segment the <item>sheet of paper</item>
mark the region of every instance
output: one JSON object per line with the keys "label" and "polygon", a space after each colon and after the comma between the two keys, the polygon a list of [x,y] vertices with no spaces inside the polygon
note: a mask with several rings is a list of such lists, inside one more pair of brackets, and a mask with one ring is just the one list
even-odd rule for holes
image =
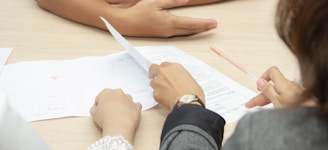
{"label": "sheet of paper", "polygon": [[126,51],[112,55],[100,57],[88,57],[70,60],[58,61],[48,61],[22,62],[14,64],[6,65],[0,79],[0,88],[7,94],[11,104],[27,121],[31,121],[71,116],[89,116],[89,110],[93,104],[95,98],[98,93],[105,88],[122,88],[124,92],[131,94],[134,100],[140,102],[143,106],[143,110],[149,109],[157,104],[152,97],[152,90],[149,84],[149,80],[147,74],[134,60]]}
{"label": "sheet of paper", "polygon": [[205,93],[206,101],[206,107],[215,112],[219,113],[225,119],[227,123],[238,120],[241,117],[249,110],[244,107],[244,105],[250,98],[254,97],[256,93],[247,88],[232,80],[228,77],[213,68],[196,58],[182,51],[175,47],[167,46],[161,47],[139,47],[139,52],[152,62],[159,64],[165,61],[172,62],[176,62],[181,64],[187,69],[200,85],[203,89]]}
{"label": "sheet of paper", "polygon": [[12,51],[12,48],[0,48],[0,72],[1,74],[4,65],[7,61],[7,60],[9,57]]}

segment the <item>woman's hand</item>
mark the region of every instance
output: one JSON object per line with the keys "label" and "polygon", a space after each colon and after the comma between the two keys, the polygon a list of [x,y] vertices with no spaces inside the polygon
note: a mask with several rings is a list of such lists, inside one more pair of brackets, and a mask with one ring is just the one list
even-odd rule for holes
{"label": "woman's hand", "polygon": [[[116,30],[125,36],[142,37],[168,37],[190,35],[206,31],[217,27],[217,21],[212,19],[206,19],[196,18],[177,16],[170,13],[168,9],[186,5],[189,0],[144,0],[140,1],[136,0],[81,0],[38,0],[38,5],[42,8],[46,10],[68,19],[84,24],[107,30],[105,24],[101,21],[100,16],[106,18]],[[117,6],[108,3],[116,3]],[[132,6],[127,7],[128,5]]]}
{"label": "woman's hand", "polygon": [[257,82],[257,87],[260,92],[261,90],[261,93],[246,103],[246,107],[251,108],[257,106],[263,106],[270,103],[273,103],[274,107],[278,108],[283,107],[288,107],[298,103],[300,99],[299,99],[301,94],[303,91],[303,89],[301,85],[293,81],[286,79],[277,67],[271,67],[265,72]]}
{"label": "woman's hand", "polygon": [[145,37],[167,37],[189,35],[198,33],[206,31],[217,27],[217,23],[214,19],[204,19],[187,17],[177,16],[170,13],[168,9],[180,6],[186,4],[188,0],[143,0],[128,8],[121,8],[113,11],[106,14],[116,14],[111,17],[108,16],[108,20],[121,34],[126,36]]}
{"label": "woman's hand", "polygon": [[150,83],[152,88],[154,89],[154,97],[157,102],[165,107],[170,110],[174,110],[173,109],[178,99],[182,96],[186,94],[196,94],[205,104],[205,99],[204,94],[202,89],[192,76],[188,72],[181,64],[165,62],[160,65],[152,64],[149,71],[149,78],[152,79]]}
{"label": "woman's hand", "polygon": [[122,135],[128,142],[132,144],[136,130],[138,126],[140,121],[141,111],[141,103],[134,103],[130,95],[126,94],[120,89],[104,89],[96,98],[95,102],[93,106],[90,110],[91,115],[98,126],[103,129],[103,136],[115,136]]}

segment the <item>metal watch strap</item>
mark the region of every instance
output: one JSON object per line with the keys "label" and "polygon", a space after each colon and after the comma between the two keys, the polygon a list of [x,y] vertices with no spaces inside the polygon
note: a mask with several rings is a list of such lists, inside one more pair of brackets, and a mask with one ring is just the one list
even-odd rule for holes
{"label": "metal watch strap", "polygon": [[174,109],[177,108],[181,107],[181,106],[186,104],[190,104],[194,102],[198,102],[201,106],[205,108],[205,105],[202,101],[197,95],[193,94],[191,94],[195,96],[195,100],[193,100],[188,103],[180,103],[179,100],[181,99],[178,100],[174,108]]}

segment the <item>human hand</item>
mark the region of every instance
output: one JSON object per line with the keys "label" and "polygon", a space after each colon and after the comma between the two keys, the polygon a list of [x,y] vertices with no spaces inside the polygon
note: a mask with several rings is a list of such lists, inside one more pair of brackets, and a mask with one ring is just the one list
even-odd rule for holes
{"label": "human hand", "polygon": [[133,143],[133,141],[137,126],[139,125],[141,113],[141,107],[142,107],[140,103],[134,103],[130,95],[126,94],[120,89],[105,89],[97,96],[94,104],[90,110],[91,115],[98,126],[103,129],[103,136],[115,136],[122,135],[129,143]]}
{"label": "human hand", "polygon": [[142,0],[131,7],[123,9],[117,9],[114,13],[118,16],[111,16],[110,22],[121,34],[126,36],[145,37],[167,37],[189,35],[198,33],[206,31],[217,27],[217,23],[214,19],[205,19],[186,17],[172,15],[168,10],[168,9],[184,5],[189,0]]}
{"label": "human hand", "polygon": [[263,106],[270,103],[273,103],[274,107],[279,108],[284,107],[288,107],[293,105],[299,103],[301,93],[303,92],[303,88],[298,83],[289,80],[284,77],[277,67],[272,67],[267,70],[257,82],[257,87],[260,92],[261,90],[261,93],[246,103],[246,107],[251,108],[257,106]]}
{"label": "human hand", "polygon": [[152,64],[149,71],[149,78],[152,79],[150,83],[152,88],[154,89],[154,94],[153,92],[154,97],[157,102],[165,107],[170,110],[172,110],[176,104],[178,99],[182,96],[186,94],[196,94],[203,102],[205,105],[205,99],[204,94],[202,89],[192,76],[188,72],[181,64],[175,63],[164,62],[160,65]]}
{"label": "human hand", "polygon": [[114,6],[125,8],[130,7],[134,5],[140,1],[141,0],[105,0],[106,2]]}

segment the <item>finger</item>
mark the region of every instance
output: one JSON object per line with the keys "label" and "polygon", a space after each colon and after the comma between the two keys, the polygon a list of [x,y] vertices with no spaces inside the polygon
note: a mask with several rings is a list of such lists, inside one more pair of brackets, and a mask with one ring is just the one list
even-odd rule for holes
{"label": "finger", "polygon": [[102,90],[96,97],[94,101],[93,107],[94,105],[94,107],[98,105],[99,101],[101,95],[107,91],[108,89],[106,89],[106,88]]}
{"label": "finger", "polygon": [[139,111],[140,109],[140,112],[142,108],[142,104],[138,102],[135,103]]}
{"label": "finger", "polygon": [[280,103],[279,101],[280,97],[279,99],[279,94],[277,92],[275,88],[272,84],[268,83],[267,83],[262,87],[261,91],[262,89],[262,94],[269,99],[275,106],[277,106],[275,105]]}
{"label": "finger", "polygon": [[268,104],[272,102],[271,101],[265,97],[265,95],[261,93],[261,94],[258,95],[253,98],[246,103],[245,106],[248,108],[252,108],[258,106],[263,106]]}
{"label": "finger", "polygon": [[157,76],[160,66],[156,64],[152,64],[149,69],[149,72],[148,77],[151,79],[155,77],[156,76]]}
{"label": "finger", "polygon": [[162,66],[167,66],[173,64],[170,62],[163,62],[159,65]]}
{"label": "finger", "polygon": [[124,94],[126,95],[128,99],[132,101],[132,96],[129,94]]}
{"label": "finger", "polygon": [[158,77],[156,77],[152,78],[152,80],[150,81],[150,85],[154,90],[156,86],[156,81],[157,79],[156,78]]}
{"label": "finger", "polygon": [[117,89],[113,89],[113,91],[120,95],[126,95],[123,90],[124,89],[118,88]]}
{"label": "finger", "polygon": [[276,87],[285,89],[287,85],[286,82],[287,84],[288,79],[286,78],[285,77],[280,71],[277,67],[270,67],[262,76],[262,78],[268,81],[272,80],[271,81],[276,85]]}
{"label": "finger", "polygon": [[173,21],[174,23],[172,28],[173,28],[172,32],[172,36],[190,35],[195,34],[209,30],[217,27],[217,23],[215,20],[209,19],[203,19],[184,17],[176,17]]}
{"label": "finger", "polygon": [[160,98],[160,93],[156,90],[153,91],[153,96],[156,102],[160,103],[162,101],[158,98]]}
{"label": "finger", "polygon": [[90,108],[90,112],[91,116],[93,116],[95,112],[95,107],[94,106]]}
{"label": "finger", "polygon": [[257,106],[257,104],[253,101],[248,101],[245,105],[246,108],[252,108]]}
{"label": "finger", "polygon": [[157,6],[164,9],[167,9],[176,7],[181,6],[187,3],[189,0],[158,0],[156,1],[158,5]]}
{"label": "finger", "polygon": [[102,90],[96,97],[94,101],[94,106],[97,106],[99,102],[99,100],[101,96],[102,95],[110,89],[105,88],[105,89]]}
{"label": "finger", "polygon": [[98,94],[96,98],[95,98],[93,106],[97,106],[98,105],[98,101],[99,97],[98,99],[99,95]]}
{"label": "finger", "polygon": [[260,91],[262,91],[263,86],[269,82],[263,78],[261,78],[256,82],[257,86],[257,89]]}
{"label": "finger", "polygon": [[207,30],[217,27],[217,21],[212,19],[193,18],[190,17],[174,16],[174,27],[178,29],[182,29],[193,30],[198,31],[196,30],[203,31]]}

